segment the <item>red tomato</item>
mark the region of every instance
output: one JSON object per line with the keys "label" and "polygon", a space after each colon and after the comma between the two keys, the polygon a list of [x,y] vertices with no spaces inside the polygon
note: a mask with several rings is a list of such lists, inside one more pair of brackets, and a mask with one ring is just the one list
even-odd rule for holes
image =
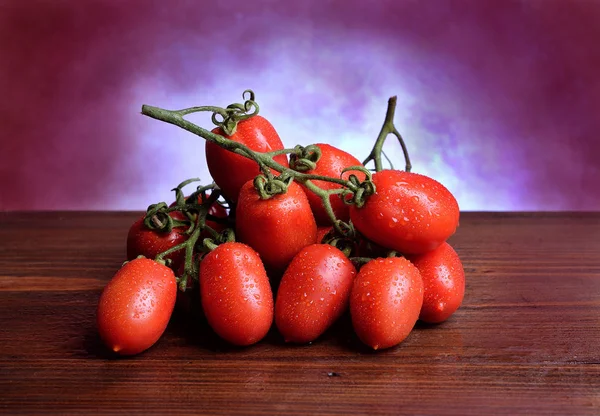
{"label": "red tomato", "polygon": [[103,290],[99,303],[97,313],[97,323],[100,335],[104,343],[112,350],[122,355],[130,355],[137,354],[149,348],[158,340],[165,330],[173,311],[176,299],[177,285],[175,275],[171,269],[150,259],[142,258],[136,258],[123,266]]}
{"label": "red tomato", "polygon": [[419,319],[429,323],[439,323],[448,319],[458,308],[462,302],[465,290],[465,278],[463,266],[455,250],[448,243],[444,243],[433,251],[409,258],[419,270],[424,284],[424,297]]}
{"label": "red tomato", "polygon": [[[344,169],[353,166],[363,166],[360,161],[350,154],[333,146],[326,144],[315,144],[321,151],[321,156],[315,169],[304,173],[336,178],[340,178]],[[321,198],[303,186],[316,220],[319,225],[330,225],[331,221],[323,205]],[[344,203],[340,195],[332,195],[330,198],[332,208],[337,219],[347,222],[349,218],[349,206]],[[341,185],[325,181],[314,180],[313,183],[323,189],[327,190],[340,188]],[[364,173],[357,171],[344,172],[342,178],[347,180],[351,174],[355,174],[361,181],[365,179]]]}
{"label": "red tomato", "polygon": [[361,341],[376,350],[392,347],[403,341],[409,334],[417,321],[423,302],[423,282],[417,268],[405,258],[398,257],[394,258],[383,258],[372,260],[361,268],[353,284],[350,301],[350,311],[354,329]]}
{"label": "red tomato", "polygon": [[274,275],[282,273],[293,258],[301,249],[316,242],[317,234],[317,227],[305,193],[297,183],[292,182],[288,188],[287,193],[276,195],[270,199],[262,200],[255,189],[252,179],[245,184],[240,192],[238,204],[236,210],[236,236],[240,242],[246,243],[258,252],[268,271]]}
{"label": "red tomato", "polygon": [[318,227],[317,232],[317,238],[316,242],[318,243],[322,243],[323,238],[333,229],[333,226],[327,226],[323,227]]}
{"label": "red tomato", "polygon": [[458,226],[459,216],[459,209],[456,199],[442,184],[426,176],[397,170],[384,170],[373,174],[373,181],[376,186],[376,194],[369,196],[363,208],[350,207],[350,217],[355,227],[369,239],[382,246],[407,254],[420,254],[435,249],[453,234]]}
{"label": "red tomato", "polygon": [[[210,142],[206,142],[206,158],[209,171],[216,184],[220,187],[224,195],[233,201],[237,201],[239,192],[244,184],[258,175],[260,171],[257,163],[243,156],[234,153]],[[214,128],[213,132],[245,145],[252,150],[262,152],[269,152],[284,149],[283,143],[272,125],[264,118],[258,115],[238,123],[236,131],[232,136],[228,136],[219,128]],[[287,155],[279,155],[273,159],[283,166],[288,167]]]}
{"label": "red tomato", "polygon": [[[154,259],[158,254],[186,241],[188,237],[185,233],[187,227],[175,227],[168,233],[148,229],[144,224],[144,216],[132,225],[128,233],[127,240],[127,256],[128,260],[132,260],[141,255],[150,259]],[[184,260],[185,256],[185,250],[181,249],[165,257],[172,260],[171,267],[176,270]],[[171,215],[175,218],[177,216]]]}
{"label": "red tomato", "polygon": [[245,346],[253,344],[261,340],[268,332],[273,320],[273,296],[265,269],[258,254],[248,246],[240,243],[233,242],[220,245],[205,256],[200,265],[200,293],[202,306],[208,323],[220,337],[235,345]]}
{"label": "red tomato", "polygon": [[332,246],[324,244],[315,244],[306,247],[296,255],[286,270],[279,287],[276,300],[275,311],[276,325],[286,342],[305,343],[312,342],[327,330],[340,316],[347,308],[351,288],[356,271],[351,261],[338,249]]}

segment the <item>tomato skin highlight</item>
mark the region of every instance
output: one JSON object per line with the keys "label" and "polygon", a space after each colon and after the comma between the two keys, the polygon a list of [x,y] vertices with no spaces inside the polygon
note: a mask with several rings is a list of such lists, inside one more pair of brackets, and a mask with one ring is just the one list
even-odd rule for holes
{"label": "tomato skin highlight", "polygon": [[121,355],[132,355],[140,353],[151,347],[160,337],[164,333],[174,308],[177,290],[176,278],[172,270],[165,266],[147,258],[136,258],[123,266],[115,275],[103,290],[97,309],[97,324],[100,336],[107,347]]}
{"label": "tomato skin highlight", "polygon": [[286,342],[303,343],[312,342],[325,332],[341,315],[347,308],[353,280],[356,274],[356,269],[350,260],[338,249],[332,246],[324,244],[316,244],[306,247],[296,255],[288,267],[280,283],[275,304],[275,315],[276,325]]}
{"label": "tomato skin highlight", "polygon": [[[351,154],[328,144],[320,143],[315,145],[321,150],[321,156],[317,164],[315,169],[307,171],[306,173],[330,177],[338,179],[341,178],[347,180],[352,173],[357,176],[359,180],[363,181],[365,177],[364,173],[357,171],[349,171],[342,174],[343,169],[353,166],[362,166],[362,163]],[[302,184],[309,201],[312,210],[318,225],[331,225],[331,221],[323,205],[321,198],[309,190]],[[349,218],[349,206],[344,203],[340,195],[331,195],[330,200],[333,211],[337,219],[347,222]],[[325,190],[337,189],[342,186],[331,182],[316,180],[312,180],[314,184]]]}
{"label": "tomato skin highlight", "polygon": [[[130,227],[127,238],[127,260],[133,260],[139,256],[143,256],[153,260],[158,254],[186,241],[188,237],[185,233],[186,227],[175,227],[169,232],[160,232],[147,228],[144,223],[145,214]],[[179,250],[165,257],[172,261],[171,266],[175,270],[183,263],[185,256],[185,250]],[[171,213],[171,216],[176,219],[175,213]]]}
{"label": "tomato skin highlight", "polygon": [[370,240],[384,247],[398,251],[404,254],[421,254],[435,249],[450,237],[457,230],[459,219],[459,208],[456,199],[443,185],[433,179],[423,175],[395,170],[383,170],[373,175],[373,181],[376,187],[376,193],[368,197],[363,207],[350,206],[350,218],[357,229]]}
{"label": "tomato skin highlight", "polygon": [[265,200],[261,199],[251,180],[246,183],[241,190],[236,212],[236,237],[241,242],[247,244],[257,251],[270,275],[280,275],[298,252],[308,245],[316,243],[317,233],[317,227],[305,193],[296,182],[291,182],[286,194],[279,194]]}
{"label": "tomato skin highlight", "polygon": [[266,272],[258,254],[247,245],[235,242],[229,242],[221,245],[206,255],[200,264],[200,295],[202,307],[208,323],[219,336],[234,345],[245,346],[253,344],[261,340],[268,332],[272,324],[274,311],[273,296]]}
{"label": "tomato skin highlight", "polygon": [[424,285],[424,297],[419,319],[424,322],[431,323],[440,323],[448,319],[459,307],[463,301],[465,290],[465,276],[463,267],[458,255],[448,243],[444,243],[436,249],[421,255],[410,257],[411,262],[419,269]]}
{"label": "tomato skin highlight", "polygon": [[417,321],[423,302],[423,282],[417,268],[405,258],[404,257],[374,259],[362,267],[354,280],[350,300],[350,309],[353,326],[356,333],[361,341],[376,350],[392,347],[402,342],[409,334]]}
{"label": "tomato skin highlight", "polygon": [[[224,195],[233,201],[237,203],[239,191],[245,183],[258,175],[260,170],[256,162],[243,156],[236,154],[213,143],[207,141],[205,151],[208,169],[215,182],[221,189]],[[236,131],[233,135],[228,136],[219,128],[214,128],[212,132],[223,136],[231,140],[244,144],[252,150],[260,152],[268,152],[285,149],[281,139],[270,122],[259,114],[248,119],[239,122]],[[273,157],[275,161],[283,166],[289,167],[286,154]]]}

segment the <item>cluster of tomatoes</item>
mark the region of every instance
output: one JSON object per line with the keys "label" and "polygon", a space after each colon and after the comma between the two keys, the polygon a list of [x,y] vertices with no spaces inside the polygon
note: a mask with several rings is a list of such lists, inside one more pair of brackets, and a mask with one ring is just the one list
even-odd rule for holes
{"label": "cluster of tomatoes", "polygon": [[[286,189],[266,197],[257,191],[255,177],[260,173],[256,160],[234,153],[209,140],[206,144],[206,161],[216,186],[210,191],[202,191],[185,200],[183,208],[164,211],[175,221],[173,227],[162,229],[151,228],[151,211],[132,225],[127,240],[128,260],[107,285],[100,298],[97,314],[98,329],[104,343],[112,350],[123,355],[137,354],[151,347],[163,335],[177,302],[184,302],[183,291],[198,293],[201,308],[209,324],[218,336],[235,345],[244,346],[259,342],[274,325],[287,343],[309,343],[317,339],[348,309],[355,332],[361,341],[374,349],[389,348],[402,342],[410,333],[418,319],[431,323],[441,323],[456,311],[463,299],[465,285],[463,268],[457,254],[446,241],[457,230],[459,209],[455,198],[442,184],[426,176],[398,170],[382,170],[371,175],[366,170],[346,170],[362,164],[353,156],[329,144],[317,144],[321,156],[304,174],[330,178],[369,182],[372,190],[360,204],[351,204],[339,181],[313,180],[312,184],[329,192],[330,210],[326,209],[322,199],[308,188],[305,180],[286,179]],[[213,132],[261,153],[274,152],[272,159],[286,170],[294,165],[285,153],[276,153],[284,147],[273,126],[263,117],[257,115],[239,122],[233,134],[227,135],[218,127]],[[196,244],[185,245],[191,234],[191,225],[204,227]],[[331,210],[344,229],[333,226]]]}

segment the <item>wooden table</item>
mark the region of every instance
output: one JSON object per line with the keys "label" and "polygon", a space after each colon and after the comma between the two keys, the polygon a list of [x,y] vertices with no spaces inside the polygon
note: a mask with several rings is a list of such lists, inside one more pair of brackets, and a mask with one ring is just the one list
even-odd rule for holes
{"label": "wooden table", "polygon": [[232,348],[217,340],[204,323],[176,314],[162,340],[144,354],[128,359],[113,359],[105,352],[95,330],[95,308],[102,288],[124,260],[126,232],[138,213],[62,213],[0,213],[0,412],[55,413],[136,412],[168,414],[183,413],[274,414],[387,414],[408,413],[431,414],[600,414],[600,213],[529,214],[515,213],[463,213],[459,230],[451,241],[464,262],[467,279],[466,297],[462,308],[447,322],[437,326],[418,326],[401,346],[375,354],[362,347],[354,336],[347,316],[317,342],[308,346],[285,346],[275,331],[257,345],[247,348]]}

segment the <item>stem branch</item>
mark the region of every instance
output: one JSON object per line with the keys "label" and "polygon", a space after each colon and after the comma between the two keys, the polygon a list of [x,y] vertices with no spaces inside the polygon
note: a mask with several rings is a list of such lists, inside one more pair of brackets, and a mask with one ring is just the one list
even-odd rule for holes
{"label": "stem branch", "polygon": [[363,165],[365,165],[371,161],[375,162],[375,170],[378,172],[383,169],[382,158],[381,158],[385,141],[389,134],[393,134],[398,140],[402,148],[405,161],[405,171],[410,172],[412,167],[406,145],[402,137],[396,128],[393,121],[395,114],[395,110],[397,102],[397,97],[393,96],[388,101],[388,105],[385,118],[384,123],[375,143],[368,157],[364,160]]}

